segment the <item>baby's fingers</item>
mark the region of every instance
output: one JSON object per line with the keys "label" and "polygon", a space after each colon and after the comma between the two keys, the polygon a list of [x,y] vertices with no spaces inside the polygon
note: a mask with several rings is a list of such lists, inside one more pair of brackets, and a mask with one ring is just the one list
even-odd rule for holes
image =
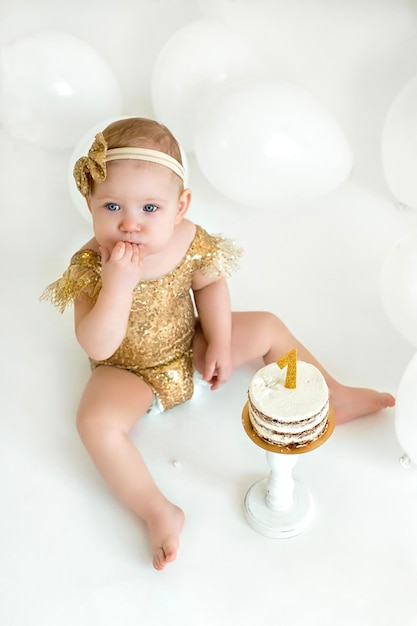
{"label": "baby's fingers", "polygon": [[137,244],[133,244],[132,247],[132,261],[136,264],[140,266],[142,264],[143,260],[143,247]]}
{"label": "baby's fingers", "polygon": [[207,363],[206,361],[203,374],[203,380],[210,383],[215,375],[215,363]]}
{"label": "baby's fingers", "polygon": [[126,246],[125,242],[121,241],[118,241],[113,248],[112,253],[111,251],[110,259],[113,261],[118,261],[122,260],[126,253]]}
{"label": "baby's fingers", "polygon": [[221,386],[222,382],[219,379],[218,371],[215,363],[208,365],[206,365],[203,377],[204,380],[209,383],[211,389],[214,390]]}

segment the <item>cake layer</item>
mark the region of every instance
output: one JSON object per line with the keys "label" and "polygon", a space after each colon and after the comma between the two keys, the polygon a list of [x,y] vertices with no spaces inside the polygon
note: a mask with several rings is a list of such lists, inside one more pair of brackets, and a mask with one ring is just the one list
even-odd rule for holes
{"label": "cake layer", "polygon": [[326,432],[328,425],[329,403],[327,402],[320,413],[311,420],[304,420],[295,423],[281,422],[277,420],[267,419],[254,408],[249,399],[249,418],[253,428],[260,438],[269,443],[283,447],[291,447],[307,445],[320,437]]}
{"label": "cake layer", "polygon": [[297,360],[297,373],[296,388],[292,389],[285,387],[286,371],[280,369],[276,363],[265,366],[256,373],[249,386],[249,416],[253,429],[261,438],[269,443],[286,447],[307,445],[322,435],[326,431],[328,424],[329,402],[329,395],[328,388],[323,376],[315,366]]}

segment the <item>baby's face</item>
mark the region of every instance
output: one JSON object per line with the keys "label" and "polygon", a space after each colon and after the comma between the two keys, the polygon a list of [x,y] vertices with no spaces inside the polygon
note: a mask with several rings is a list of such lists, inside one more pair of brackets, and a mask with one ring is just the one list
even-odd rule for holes
{"label": "baby's face", "polygon": [[176,174],[166,167],[162,165],[141,161],[125,159],[108,163],[106,181],[95,184],[89,198],[89,206],[91,211],[95,236],[98,244],[112,250],[117,241],[127,241],[141,246],[144,256],[161,252],[171,239],[176,225],[182,220],[183,215],[181,211],[182,183]]}

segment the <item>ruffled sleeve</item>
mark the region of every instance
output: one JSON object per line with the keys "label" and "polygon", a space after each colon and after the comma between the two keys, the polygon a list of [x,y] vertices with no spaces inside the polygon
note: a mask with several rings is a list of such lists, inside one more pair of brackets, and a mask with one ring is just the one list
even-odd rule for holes
{"label": "ruffled sleeve", "polygon": [[231,239],[227,238],[220,234],[210,235],[202,228],[198,226],[195,241],[197,255],[199,259],[199,268],[205,274],[213,278],[219,278],[228,277],[239,268],[239,261],[244,251]]}
{"label": "ruffled sleeve", "polygon": [[95,252],[91,250],[83,250],[74,254],[68,268],[61,277],[46,288],[40,299],[50,301],[62,314],[68,305],[74,302],[74,300],[79,298],[92,301],[95,301],[101,288],[101,269],[100,256]]}

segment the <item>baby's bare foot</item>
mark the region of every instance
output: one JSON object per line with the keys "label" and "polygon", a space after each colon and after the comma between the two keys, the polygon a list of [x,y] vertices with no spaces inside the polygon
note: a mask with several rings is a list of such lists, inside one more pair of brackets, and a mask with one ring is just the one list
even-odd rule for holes
{"label": "baby's bare foot", "polygon": [[184,523],[184,513],[180,508],[168,501],[167,501],[147,520],[153,554],[153,564],[156,570],[163,570],[166,564],[175,560],[179,545],[179,536]]}
{"label": "baby's bare foot", "polygon": [[335,411],[336,419],[336,423],[341,424],[365,416],[395,405],[395,399],[390,393],[382,393],[371,389],[347,387],[339,384],[335,389],[331,390],[331,402]]}

